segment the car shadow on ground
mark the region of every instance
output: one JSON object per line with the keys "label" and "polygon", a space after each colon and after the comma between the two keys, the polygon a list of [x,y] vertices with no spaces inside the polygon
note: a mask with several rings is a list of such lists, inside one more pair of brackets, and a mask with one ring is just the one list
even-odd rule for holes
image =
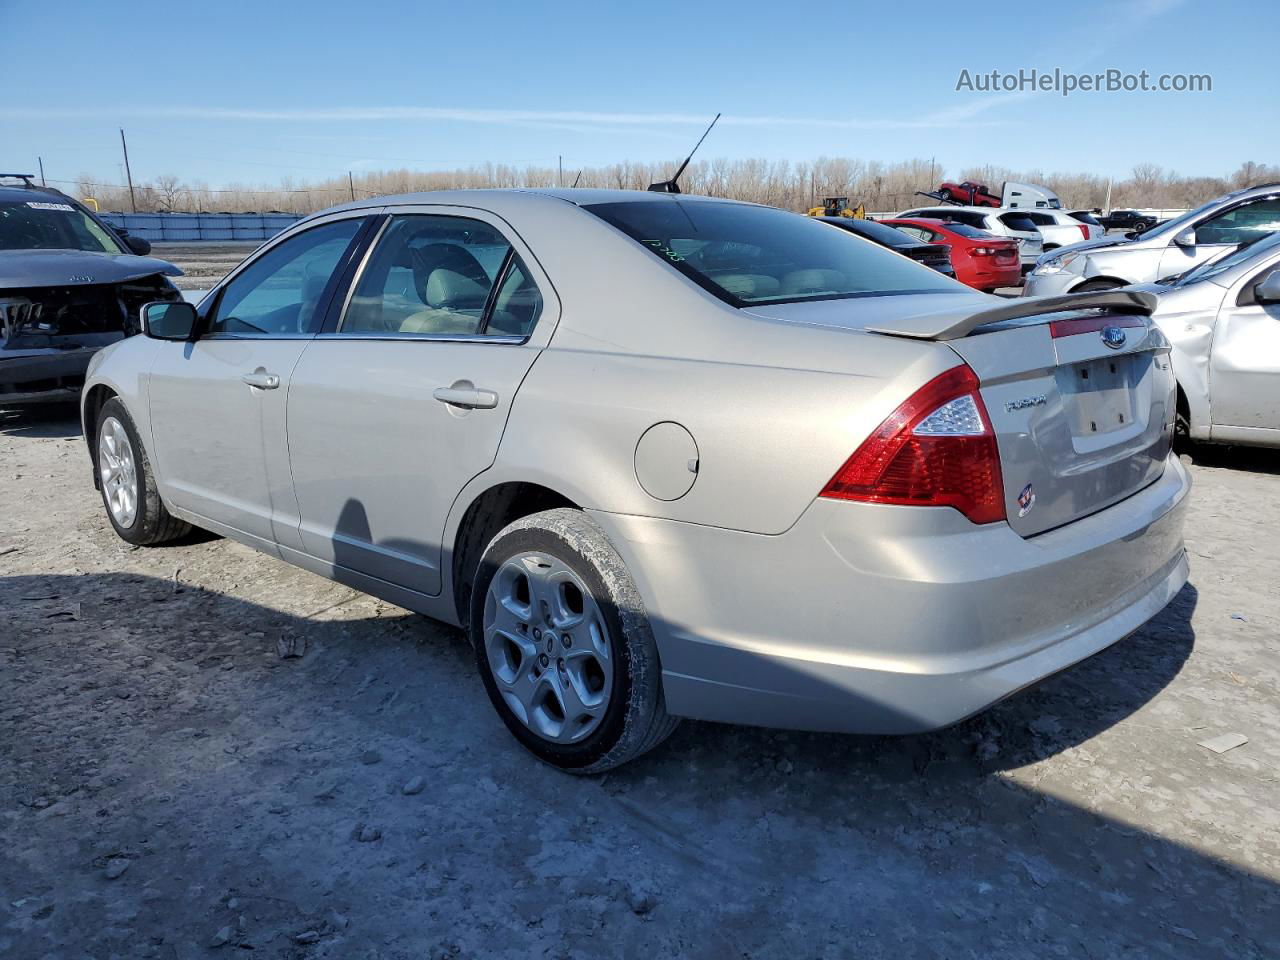
{"label": "car shadow on ground", "polygon": [[1280,474],[1280,449],[1257,447],[1231,446],[1212,444],[1198,444],[1187,450],[1196,465],[1207,467],[1222,468],[1255,473]]}
{"label": "car shadow on ground", "polygon": [[78,409],[75,401],[71,401],[6,408],[0,408],[0,433],[12,436],[58,439],[78,437],[82,434]]}
{"label": "car shadow on ground", "polygon": [[[526,755],[493,715],[463,633],[406,613],[331,620],[332,610],[301,617],[229,595],[141,575],[11,576],[0,581],[0,619],[7,624],[0,683],[3,724],[21,735],[0,738],[0,767],[16,774],[0,794],[9,840],[0,852],[0,954],[40,957],[91,943],[104,956],[151,943],[153,956],[194,956],[215,938],[269,956],[294,956],[297,936],[317,935],[323,955],[728,957],[809,956],[1263,956],[1278,889],[1267,879],[1192,848],[1174,817],[1159,832],[1134,826],[1128,774],[1083,758],[1077,762],[1088,803],[1031,788],[1003,773],[1071,752],[1141,709],[1173,679],[1193,647],[1191,586],[1147,627],[1090,660],[952,729],[916,738],[822,736],[688,722],[659,750],[603,777],[575,779]],[[128,871],[110,882],[103,873],[122,860]]]}

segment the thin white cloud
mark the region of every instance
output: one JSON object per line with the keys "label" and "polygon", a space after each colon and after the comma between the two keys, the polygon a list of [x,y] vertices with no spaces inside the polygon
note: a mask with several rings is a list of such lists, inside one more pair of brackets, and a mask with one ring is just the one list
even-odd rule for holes
{"label": "thin white cloud", "polygon": [[[258,108],[193,106],[179,107],[119,107],[113,112],[119,118],[139,118],[221,120],[252,122],[328,122],[437,121],[589,131],[682,125],[704,126],[711,117],[705,114],[511,110],[435,107],[382,106],[327,108]],[[943,116],[912,119],[856,119],[741,115],[725,113],[719,122],[725,126],[766,127],[804,127],[838,129],[924,129],[968,125],[966,119],[951,120]],[[81,119],[102,117],[102,110],[77,108],[0,107],[0,117],[11,119]]]}

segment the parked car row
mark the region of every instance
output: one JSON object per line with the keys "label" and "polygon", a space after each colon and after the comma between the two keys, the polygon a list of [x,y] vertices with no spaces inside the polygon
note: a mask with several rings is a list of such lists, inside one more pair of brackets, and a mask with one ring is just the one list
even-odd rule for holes
{"label": "parked car row", "polygon": [[[1156,614],[1187,581],[1182,525],[1191,480],[1171,448],[1178,425],[1192,438],[1278,444],[1280,186],[1233,194],[1135,240],[1083,240],[1092,223],[1030,220],[1033,210],[925,206],[884,223],[804,217],[767,207],[668,192],[573,190],[469,191],[370,198],[309,216],[254,252],[197,305],[160,296],[139,311],[141,333],[106,346],[90,362],[80,406],[90,462],[109,524],[129,544],[163,544],[197,525],[468,631],[483,688],[512,736],[544,761],[579,774],[611,769],[659,745],[682,717],[816,730],[904,734],[948,725],[1112,644]],[[1039,257],[1040,266],[1142,246],[1169,228],[1178,251],[1217,240],[1222,250],[1161,283],[1002,300],[979,293],[1015,279],[1055,227],[1083,237]]]}

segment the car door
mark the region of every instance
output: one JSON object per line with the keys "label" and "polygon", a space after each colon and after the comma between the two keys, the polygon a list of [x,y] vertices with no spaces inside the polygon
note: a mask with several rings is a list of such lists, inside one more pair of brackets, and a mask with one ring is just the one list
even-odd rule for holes
{"label": "car door", "polygon": [[[1272,263],[1259,271],[1255,271],[1229,292],[1220,308],[1213,336],[1210,358],[1210,396],[1211,436],[1222,439],[1249,439],[1280,444],[1280,304],[1259,304],[1254,295],[1254,287],[1280,267],[1280,263]],[[1247,431],[1270,431],[1270,438],[1232,432],[1242,428]]]}
{"label": "car door", "polygon": [[285,443],[284,419],[288,377],[304,347],[317,332],[344,260],[352,254],[366,218],[348,213],[288,235],[252,256],[207,300],[198,340],[162,343],[150,371],[149,405],[158,475],[167,501],[204,524],[267,549],[283,535],[296,540],[297,523]]}
{"label": "car door", "polygon": [[344,308],[303,353],[293,373],[288,402],[288,442],[304,552],[322,561],[430,596],[441,591],[442,535],[449,509],[461,488],[494,460],[514,395],[553,328],[559,308],[550,284],[510,226],[488,212],[452,207],[400,208],[386,219],[360,270]]}
{"label": "car door", "polygon": [[[1229,249],[1254,240],[1280,229],[1280,197],[1259,197],[1227,208],[1196,223],[1192,229],[1193,242],[1186,245],[1178,244],[1171,238],[1160,258],[1159,277],[1173,276],[1220,255]],[[1187,231],[1179,231],[1177,236],[1181,236]]]}

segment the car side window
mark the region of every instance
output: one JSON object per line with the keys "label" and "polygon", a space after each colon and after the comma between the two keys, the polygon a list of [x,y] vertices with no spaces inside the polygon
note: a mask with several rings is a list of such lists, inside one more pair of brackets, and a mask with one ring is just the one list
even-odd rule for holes
{"label": "car side window", "polygon": [[542,307],[537,288],[501,232],[483,221],[463,217],[409,214],[391,218],[360,276],[339,329],[340,334],[427,336],[471,335],[522,336],[530,332]]}
{"label": "car side window", "polygon": [[248,265],[224,289],[207,326],[206,335],[222,334],[272,336],[316,333],[322,321],[320,310],[324,294],[337,267],[352,244],[364,221],[362,217],[331,222],[303,231],[276,245]]}
{"label": "car side window", "polygon": [[1226,211],[1199,223],[1195,228],[1197,244],[1236,244],[1248,242],[1280,229],[1280,197],[1255,201]]}
{"label": "car side window", "polygon": [[933,242],[931,238],[931,234],[917,227],[905,225],[901,225],[896,228],[916,239],[928,242]]}

